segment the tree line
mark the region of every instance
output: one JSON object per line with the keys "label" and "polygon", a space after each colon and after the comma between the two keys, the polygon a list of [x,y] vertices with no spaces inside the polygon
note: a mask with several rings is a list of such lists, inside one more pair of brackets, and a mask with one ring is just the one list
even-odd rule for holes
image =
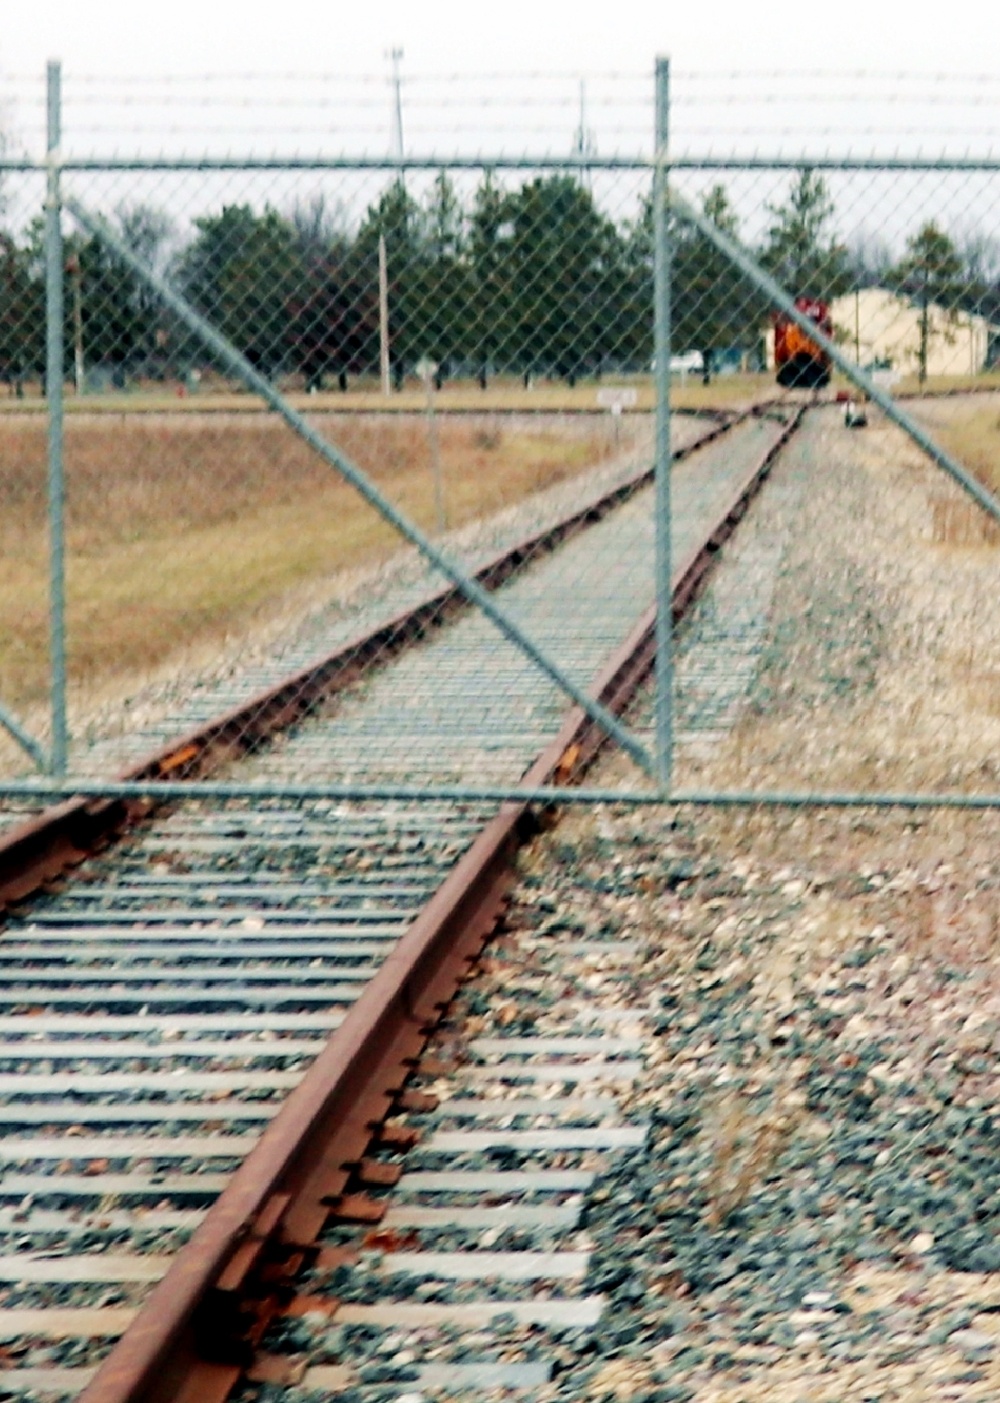
{"label": "tree line", "polygon": [[[446,172],[440,172],[422,201],[394,178],[351,231],[318,199],[285,212],[236,202],[195,220],[188,239],[178,248],[169,216],[146,205],[119,210],[113,221],[120,238],[143,260],[168,276],[197,309],[266,376],[299,375],[310,387],[377,371],[379,364],[379,244],[385,241],[392,364],[398,379],[426,359],[452,374],[576,377],[649,368],[652,352],[653,222],[649,197],[634,216],[617,222],[600,210],[585,180],[571,174],[536,176],[508,190],[487,170],[469,202],[461,199]],[[932,220],[911,236],[901,260],[864,244],[849,248],[835,237],[835,209],[824,177],[808,168],[796,172],[784,201],[766,206],[769,222],[755,252],[789,293],[830,299],[860,286],[889,285],[926,311],[935,302],[1000,320],[1000,267],[995,248],[981,241],[963,250]],[[167,378],[210,363],[198,342],[164,310],[156,297],[99,240],[75,235],[66,242],[65,341],[76,369]],[[696,228],[672,218],[672,343],[678,351],[699,350],[707,367],[725,351],[757,356],[770,308],[755,287]],[[12,382],[40,374],[44,361],[44,260],[40,220],[18,236],[0,231],[0,375]],[[716,226],[739,238],[739,222],[725,186],[717,183],[702,199],[703,211]]]}

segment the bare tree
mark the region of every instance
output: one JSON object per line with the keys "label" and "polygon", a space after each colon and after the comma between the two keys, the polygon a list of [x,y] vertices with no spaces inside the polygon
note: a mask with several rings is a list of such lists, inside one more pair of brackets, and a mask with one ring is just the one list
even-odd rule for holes
{"label": "bare tree", "polygon": [[308,258],[325,257],[331,250],[346,246],[350,238],[346,211],[340,202],[331,202],[323,192],[317,192],[308,198],[296,200],[289,215],[289,222],[295,234],[300,250]]}

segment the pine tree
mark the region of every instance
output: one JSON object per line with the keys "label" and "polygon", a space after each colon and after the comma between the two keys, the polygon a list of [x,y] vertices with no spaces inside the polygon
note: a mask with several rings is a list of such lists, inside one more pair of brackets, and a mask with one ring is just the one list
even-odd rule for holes
{"label": "pine tree", "polygon": [[[696,350],[700,352],[706,377],[710,376],[715,353],[737,346],[746,349],[758,342],[760,323],[764,314],[762,299],[755,289],[708,237],[690,226],[675,223],[672,230],[674,246],[672,263],[673,341],[678,350]],[[733,239],[738,236],[738,222],[724,185],[718,184],[710,189],[703,201],[703,212],[714,225]]]}
{"label": "pine tree", "polygon": [[931,308],[934,303],[943,306],[947,322],[953,322],[958,301],[966,287],[962,261],[952,241],[932,220],[909,239],[905,257],[894,271],[892,280],[899,289],[914,298],[920,311],[919,325],[918,374],[921,385],[927,380],[928,354],[932,334]]}
{"label": "pine tree", "polygon": [[836,241],[831,229],[834,207],[827,185],[822,176],[807,167],[799,171],[784,204],[766,206],[773,219],[762,254],[762,263],[792,298],[809,297],[828,301],[848,290],[850,279],[846,247]]}

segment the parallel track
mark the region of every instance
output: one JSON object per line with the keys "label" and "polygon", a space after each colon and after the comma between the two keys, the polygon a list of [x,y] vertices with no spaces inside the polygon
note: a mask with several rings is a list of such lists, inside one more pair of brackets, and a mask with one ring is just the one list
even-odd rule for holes
{"label": "parallel track", "polygon": [[[401,994],[390,987],[402,951],[416,951],[408,1002],[421,1013],[390,1052],[388,1078],[351,1117],[361,1154],[404,1066],[423,1045],[425,1023],[458,976],[437,971],[438,947],[474,953],[496,919],[520,815],[472,805],[246,804],[187,804],[142,826],[123,850],[87,860],[73,883],[11,915],[0,956],[5,971],[0,1018],[0,1233],[0,1278],[12,1283],[0,1312],[0,1334],[29,1343],[3,1381],[12,1395],[75,1396],[169,1266],[169,1253],[200,1232],[151,1297],[151,1308],[86,1390],[85,1399],[227,1397],[253,1327],[227,1313],[267,1252],[263,1246],[232,1255],[253,1221],[264,1245],[267,1214],[279,1219],[285,1241],[310,1241],[329,1212],[321,1204],[351,1188],[343,1151],[321,1189],[319,1221],[294,1196],[310,1176],[307,1144],[298,1162],[285,1142],[285,1122],[306,1115],[300,1131],[346,1114],[314,1091],[324,1059],[333,1068],[371,1006],[384,996],[387,1021]],[[255,775],[279,780],[357,778],[356,756],[379,754],[364,777],[496,779],[513,784],[535,762],[536,783],[570,774],[599,742],[574,718],[560,731],[563,702],[483,620],[468,615],[374,674],[362,693],[347,696],[251,764]],[[616,704],[650,661],[650,622],[632,630],[649,597],[648,581],[615,567],[653,552],[648,494],[641,491],[503,588],[505,603],[583,684],[619,649],[623,656],[605,675],[606,702]],[[750,420],[675,474],[675,556],[681,559],[675,609],[692,593],[723,522],[739,517],[752,474],[761,476],[785,429],[768,420]],[[7,891],[28,890],[79,854],[70,837],[41,842],[37,823],[33,839],[7,844]],[[198,1374],[197,1392],[179,1393],[165,1361],[180,1374],[204,1346],[206,1320],[225,1367]],[[208,1317],[175,1305],[188,1258],[215,1288]],[[226,721],[202,727],[185,772],[201,773],[227,742]],[[112,807],[95,813],[101,838],[137,815]],[[491,852],[476,890],[465,872],[485,842]],[[221,1220],[222,1257],[211,1258],[205,1247]],[[257,1138],[296,1086],[269,1138]],[[225,1218],[243,1191],[243,1219]],[[350,1026],[323,1051],[325,1039],[345,1021]],[[17,877],[16,860],[28,852],[28,874]],[[573,608],[557,590],[569,577]],[[442,678],[451,675],[456,689],[442,698]],[[267,1162],[279,1189],[256,1171]],[[173,753],[190,753],[191,735]]]}

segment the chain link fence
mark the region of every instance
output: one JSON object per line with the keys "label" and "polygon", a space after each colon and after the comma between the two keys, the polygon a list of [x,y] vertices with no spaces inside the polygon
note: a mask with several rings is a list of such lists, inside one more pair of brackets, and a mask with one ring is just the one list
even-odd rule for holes
{"label": "chain link fence", "polygon": [[[676,709],[680,785],[704,778],[685,675],[671,678],[668,631],[660,630],[659,709],[621,726],[589,697],[594,674],[656,598],[696,519],[706,520],[765,448],[766,428],[815,395],[840,407],[810,410],[817,423],[885,432],[886,413],[959,483],[929,487],[929,537],[948,541],[973,518],[991,549],[994,390],[1000,392],[1000,263],[994,142],[1000,84],[828,76],[673,75],[569,77],[410,78],[396,60],[390,74],[370,79],[275,76],[124,83],[82,78],[11,85],[0,205],[0,362],[5,590],[0,689],[7,775],[30,758],[53,771],[106,777],[257,696],[263,717],[289,674],[301,681],[280,705],[331,712],[332,735],[302,761],[309,778],[333,784],[517,785],[501,738],[544,736],[568,699],[586,706],[641,767],[662,784],[671,775]],[[416,663],[385,673],[383,721],[362,720],[355,687],[332,696],[315,674],[334,653],[345,684],[372,656],[388,659],[415,630],[429,638]],[[550,563],[540,563],[559,524],[625,496],[629,504]],[[675,467],[671,501],[664,467],[674,455],[754,404],[767,415],[730,428],[726,449]],[[464,602],[472,605],[467,648],[432,647],[432,623]],[[728,729],[764,694],[741,685]],[[234,751],[257,744],[253,719],[246,721]],[[770,781],[809,786],[796,767]],[[38,155],[47,116],[49,157]]]}

